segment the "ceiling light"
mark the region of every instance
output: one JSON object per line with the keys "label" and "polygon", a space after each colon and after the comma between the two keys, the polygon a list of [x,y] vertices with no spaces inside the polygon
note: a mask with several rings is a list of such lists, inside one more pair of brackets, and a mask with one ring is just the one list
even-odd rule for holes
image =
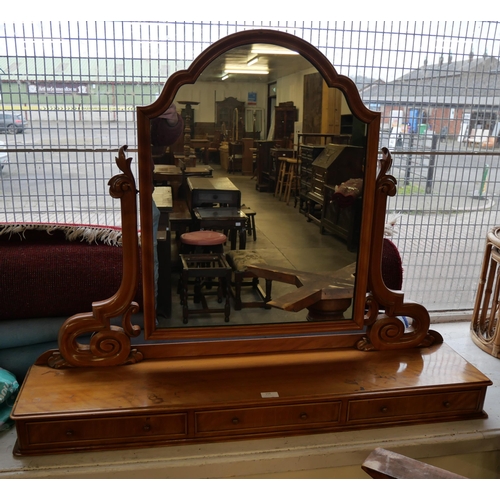
{"label": "ceiling light", "polygon": [[254,58],[247,62],[247,66],[250,66],[257,63],[259,61],[259,57],[254,57]]}
{"label": "ceiling light", "polygon": [[255,47],[251,49],[251,53],[259,54],[282,55],[298,55],[299,53],[285,48],[275,47],[266,47],[258,46],[260,47]]}
{"label": "ceiling light", "polygon": [[269,70],[262,70],[242,69],[229,69],[225,68],[227,69],[225,70],[227,74],[259,74],[264,75],[269,74]]}
{"label": "ceiling light", "polygon": [[221,79],[224,81],[225,80],[229,78],[229,75],[228,74],[224,74]]}

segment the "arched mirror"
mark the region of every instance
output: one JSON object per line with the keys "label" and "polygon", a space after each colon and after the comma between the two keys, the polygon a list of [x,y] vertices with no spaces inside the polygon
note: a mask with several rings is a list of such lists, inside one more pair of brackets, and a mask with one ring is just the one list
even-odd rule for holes
{"label": "arched mirror", "polygon": [[[300,335],[325,339],[331,334],[363,331],[371,237],[380,114],[369,111],[362,103],[354,83],[348,78],[338,75],[327,59],[313,46],[291,35],[261,29],[228,36],[214,44],[198,57],[188,69],[171,75],[155,104],[138,109],[139,145],[139,181],[146,338],[168,340],[193,347],[215,340],[251,344],[259,337],[278,339],[289,338],[292,345]],[[182,276],[180,233],[202,229],[213,228],[204,219],[204,209],[234,208],[237,213],[246,207],[259,207],[254,224],[266,219],[268,228],[285,226],[283,212],[274,213],[271,202],[275,202],[281,167],[285,165],[296,173],[295,207],[290,206],[287,223],[295,219],[314,234],[310,244],[321,250],[307,258],[307,242],[298,234],[289,234],[285,243],[283,234],[273,230],[260,234],[256,243],[237,228],[226,231],[228,237],[236,233],[236,245],[228,239],[223,254],[236,250],[255,251],[263,258],[264,264],[249,263],[260,284],[272,284],[270,308],[231,308],[229,319],[223,314],[209,314],[188,320],[183,315],[176,287]],[[173,103],[185,126],[180,140],[168,146],[155,143],[156,121]],[[199,186],[216,189],[227,180],[238,192],[236,198],[192,199]],[[246,140],[250,143],[251,175],[234,174],[223,162],[243,159]],[[164,186],[170,186],[171,205],[158,207],[169,223],[158,226],[153,215]],[[213,164],[209,148],[215,137],[219,156]],[[183,209],[194,223],[181,217]]]}

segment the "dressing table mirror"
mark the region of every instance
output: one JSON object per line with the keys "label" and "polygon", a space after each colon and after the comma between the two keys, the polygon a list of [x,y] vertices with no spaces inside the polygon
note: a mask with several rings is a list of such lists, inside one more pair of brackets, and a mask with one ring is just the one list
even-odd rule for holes
{"label": "dressing table mirror", "polygon": [[[304,342],[297,336],[308,335],[310,344],[322,348],[336,343],[339,335],[355,332],[351,339],[343,338],[341,342],[354,344],[366,334],[366,293],[369,287],[370,259],[380,263],[385,207],[383,196],[379,196],[376,210],[376,176],[380,115],[367,109],[361,101],[355,84],[349,79],[338,74],[323,54],[302,39],[282,33],[256,30],[229,36],[215,43],[200,55],[187,70],[176,73],[167,82],[156,102],[149,106],[138,108],[139,180],[142,241],[142,263],[145,301],[144,318],[146,338],[168,340],[180,350],[201,353],[229,352],[234,338],[239,351],[258,352],[285,348],[293,350]],[[357,211],[349,229],[356,236],[349,248],[344,241],[331,236],[324,251],[327,267],[314,267],[314,262],[304,259],[292,269],[286,269],[286,276],[303,278],[296,289],[292,283],[284,293],[287,300],[281,301],[276,282],[271,306],[278,307],[285,302],[289,312],[278,316],[262,311],[246,324],[241,324],[234,313],[228,323],[222,316],[212,315],[201,328],[179,323],[180,315],[164,319],[156,310],[162,307],[155,295],[158,285],[155,278],[153,254],[156,250],[152,217],[152,206],[155,169],[162,169],[161,160],[151,152],[151,124],[173,104],[184,111],[186,103],[190,110],[188,122],[190,140],[195,123],[191,123],[192,102],[199,123],[211,122],[218,128],[229,130],[229,143],[243,134],[254,135],[253,129],[246,131],[234,126],[234,113],[225,113],[229,123],[223,124],[217,114],[219,103],[230,99],[242,104],[249,93],[257,97],[259,107],[265,108],[269,103],[267,96],[270,81],[277,96],[276,105],[285,102],[296,102],[300,118],[292,128],[291,142],[296,144],[294,155],[301,157],[301,145],[318,143],[318,134],[306,134],[312,127],[311,122],[321,122],[321,127],[313,130],[331,132],[327,142],[342,142],[339,148],[347,147],[346,154],[333,166],[332,188],[350,180],[359,180],[362,185]],[[405,345],[419,345],[427,335],[428,319],[423,308],[411,331],[405,333]],[[383,329],[389,328],[403,332],[400,321],[394,317],[390,326],[387,321]],[[375,277],[372,281],[373,292],[383,293],[385,287]],[[263,131],[256,139],[280,148],[279,142],[268,140]],[[349,134],[342,135],[340,124],[343,119],[350,124]],[[236,116],[244,114],[234,104]],[[261,277],[270,275],[266,272],[255,270]],[[372,275],[376,276],[380,269],[371,268]],[[190,158],[180,153],[186,165]],[[178,300],[173,292],[168,300]],[[255,336],[266,337],[256,343]],[[402,302],[395,294],[391,300]],[[219,339],[216,345],[211,341],[213,337]],[[173,256],[168,255],[167,268]],[[247,67],[256,57],[258,62]],[[388,155],[383,164],[391,162]]]}
{"label": "dressing table mirror", "polygon": [[[381,115],[366,109],[352,80],[338,74],[322,52],[294,35],[268,30],[250,30],[227,36],[210,46],[186,69],[171,75],[155,103],[137,109],[139,181],[140,242],[137,230],[137,189],[124,146],[116,161],[122,173],[110,180],[110,194],[121,199],[123,230],[124,266],[122,286],[112,298],[93,304],[93,311],[70,317],[60,330],[59,349],[43,354],[29,372],[12,413],[18,436],[15,454],[28,455],[248,439],[486,417],[483,405],[489,379],[449,348],[438,333],[430,329],[429,315],[422,305],[404,302],[404,293],[386,288],[381,270],[387,197],[396,194],[396,179],[390,175],[391,157],[388,149],[377,150]],[[336,137],[335,121],[347,115],[351,130],[348,146],[356,150],[355,159],[335,165],[336,171],[345,171],[339,182],[361,178],[359,219],[352,229],[356,237],[349,247],[341,241],[346,261],[339,263],[332,258],[331,269],[318,269],[309,263],[283,270],[254,265],[251,272],[278,282],[292,275],[291,284],[303,281],[290,292],[295,306],[287,309],[277,296],[271,306],[285,311],[279,323],[268,319],[263,308],[260,321],[238,325],[223,321],[200,327],[170,323],[159,315],[157,289],[175,278],[170,266],[175,260],[163,233],[171,231],[171,226],[153,227],[154,172],[160,155],[152,148],[151,124],[174,103],[184,114],[184,143],[179,151],[169,151],[182,186],[169,185],[174,202],[198,162],[191,150],[191,128],[198,122],[216,122],[216,103],[231,97],[242,103],[243,94],[234,95],[237,89],[254,99],[267,94],[269,82],[278,89],[278,103],[292,101],[297,105],[300,124],[318,117],[304,102],[304,83],[310,74],[319,83],[323,126]],[[268,73],[237,78],[226,84],[220,80],[231,66],[250,56],[252,50],[282,52],[263,56]],[[139,306],[132,301],[140,279],[143,287],[144,342],[132,342],[142,331],[131,319]],[[234,141],[247,132],[238,112],[220,129]],[[252,139],[267,141],[261,127],[252,127]],[[161,261],[160,278],[156,278],[154,251]],[[308,130],[293,129],[293,141]],[[114,317],[121,317],[121,326],[110,325]]]}

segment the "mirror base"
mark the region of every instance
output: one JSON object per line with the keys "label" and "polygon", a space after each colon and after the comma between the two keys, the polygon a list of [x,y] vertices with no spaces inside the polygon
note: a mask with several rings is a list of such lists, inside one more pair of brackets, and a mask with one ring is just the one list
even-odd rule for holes
{"label": "mirror base", "polygon": [[143,448],[248,439],[286,437],[307,434],[481,418],[486,417],[483,407],[486,389],[492,382],[444,343],[433,347],[391,351],[360,352],[354,349],[334,349],[322,352],[284,353],[253,356],[220,356],[208,359],[163,359],[155,355],[148,359],[148,350],[141,346],[147,356],[142,363],[104,370],[100,367],[58,370],[39,363],[30,369],[12,412],[18,435],[15,455],[35,455],[102,450]]}

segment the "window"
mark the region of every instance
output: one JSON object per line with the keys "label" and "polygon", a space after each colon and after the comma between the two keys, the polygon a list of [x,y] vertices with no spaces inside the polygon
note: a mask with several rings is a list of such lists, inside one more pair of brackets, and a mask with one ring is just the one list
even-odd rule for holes
{"label": "window", "polygon": [[[398,195],[388,202],[388,226],[393,228],[391,237],[402,253],[405,274],[404,287],[406,299],[422,302],[431,311],[471,311],[477,285],[486,231],[498,223],[498,169],[500,59],[487,55],[500,53],[499,22],[389,23],[305,23],[293,22],[264,27],[287,31],[316,45],[341,73],[354,79],[367,106],[382,113],[380,146],[392,146],[394,162],[393,173],[399,181]],[[120,146],[127,144],[136,169],[134,153],[136,146],[135,107],[153,102],[170,74],[186,67],[205,47],[231,32],[259,27],[254,24],[163,22],[85,22],[0,24],[0,110],[7,118],[0,122],[0,222],[22,223],[43,221],[121,225],[117,202],[108,196],[107,181],[117,172],[113,160]]]}

